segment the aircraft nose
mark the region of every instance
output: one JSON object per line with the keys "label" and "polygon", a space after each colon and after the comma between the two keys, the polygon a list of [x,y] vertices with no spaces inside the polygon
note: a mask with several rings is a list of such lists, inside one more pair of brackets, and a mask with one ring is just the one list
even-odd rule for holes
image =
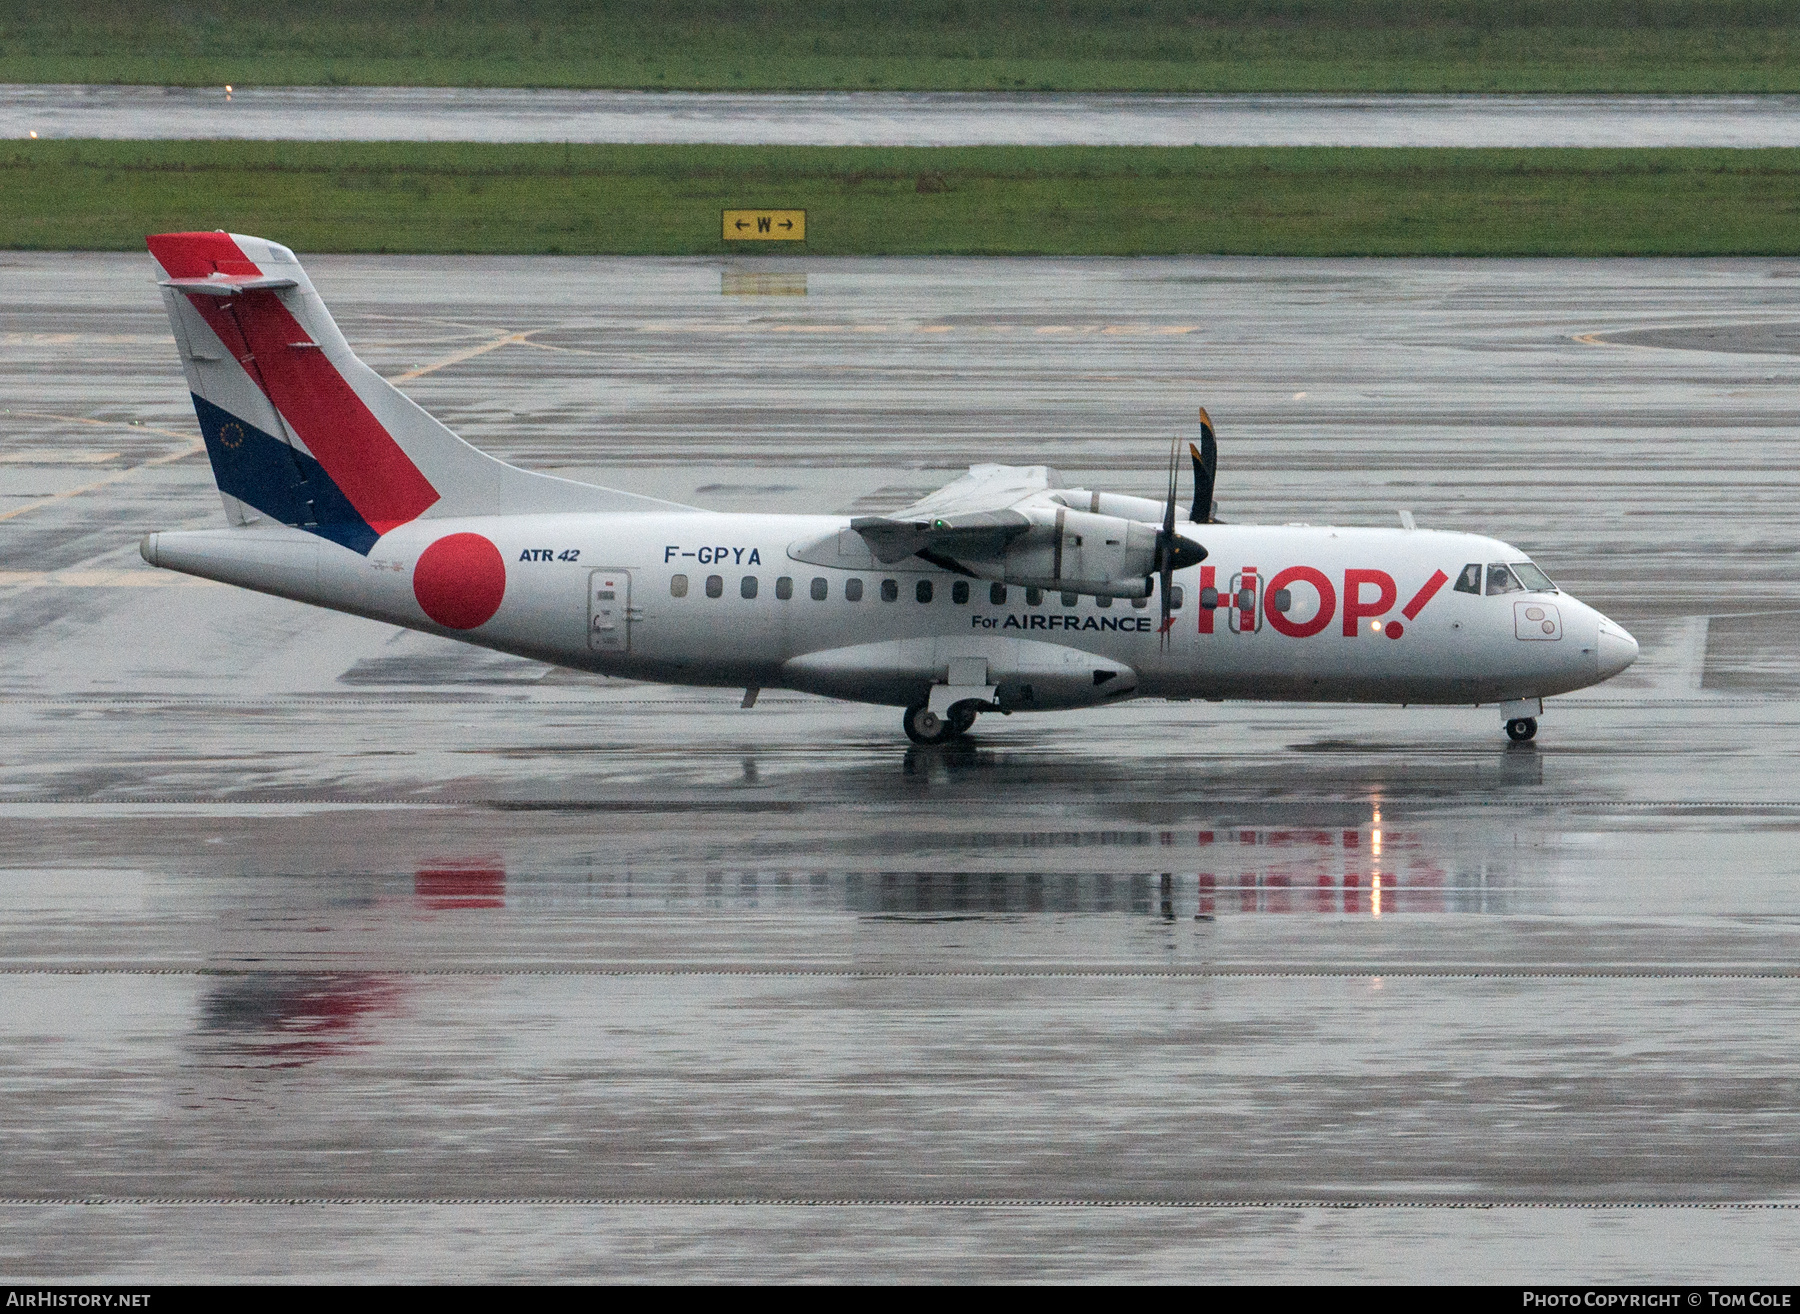
{"label": "aircraft nose", "polygon": [[1633,636],[1622,627],[1608,619],[1602,618],[1599,623],[1598,650],[1598,676],[1601,681],[1621,673],[1636,660],[1639,654],[1639,645]]}

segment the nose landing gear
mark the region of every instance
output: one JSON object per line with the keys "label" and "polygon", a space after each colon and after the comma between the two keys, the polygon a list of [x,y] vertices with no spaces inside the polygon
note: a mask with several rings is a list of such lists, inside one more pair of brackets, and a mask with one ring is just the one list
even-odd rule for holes
{"label": "nose landing gear", "polygon": [[1516,743],[1528,742],[1534,738],[1538,728],[1536,718],[1532,717],[1513,718],[1506,722],[1506,732],[1511,740]]}

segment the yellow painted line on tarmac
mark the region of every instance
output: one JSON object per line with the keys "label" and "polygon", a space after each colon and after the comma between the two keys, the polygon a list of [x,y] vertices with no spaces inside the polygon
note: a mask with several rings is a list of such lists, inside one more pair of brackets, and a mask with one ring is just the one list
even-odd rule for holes
{"label": "yellow painted line on tarmac", "polygon": [[119,459],[120,452],[71,452],[40,448],[0,452],[0,464],[37,465],[96,465]]}
{"label": "yellow painted line on tarmac", "polygon": [[203,443],[191,433],[171,430],[125,420],[104,420],[87,417],[7,408],[3,414],[13,415],[107,428],[123,428],[139,432],[154,433],[192,443]]}
{"label": "yellow painted line on tarmac", "polygon": [[392,377],[388,381],[395,384],[413,380],[487,353],[509,344],[530,344],[528,340],[535,330],[518,333],[511,333],[454,353],[439,360]]}
{"label": "yellow painted line on tarmac", "polygon": [[1571,335],[1571,340],[1585,345],[1606,347],[1618,350],[1632,350],[1657,352],[1681,349],[1653,344],[1614,341],[1604,336],[1605,331],[1591,331],[1593,332]]}
{"label": "yellow painted line on tarmac", "polygon": [[0,347],[63,346],[76,343],[118,345],[153,343],[174,346],[174,337],[169,334],[89,334],[63,331],[59,332],[12,332],[0,333]]}
{"label": "yellow painted line on tarmac", "polygon": [[522,340],[521,344],[526,346],[545,351],[599,356],[617,354],[609,351],[605,352],[589,348],[572,347],[564,345],[545,343],[534,340]]}
{"label": "yellow painted line on tarmac", "polygon": [[[4,414],[100,427],[113,427],[158,434],[183,440],[186,446],[80,486],[56,493],[1,513],[0,522],[4,522],[123,481],[139,471],[175,462],[205,450],[204,440],[180,432],[122,421],[111,421],[41,412],[9,409]],[[402,382],[420,377],[512,343],[521,343],[527,340],[529,333],[512,333],[455,353],[437,361],[396,376],[393,382]]]}
{"label": "yellow painted line on tarmac", "polygon": [[1666,350],[1667,348],[1638,343],[1613,341],[1603,335],[1604,331],[1593,331],[1593,332],[1571,335],[1572,340],[1586,345],[1607,347],[1628,350]]}
{"label": "yellow painted line on tarmac", "polygon": [[167,570],[157,570],[146,565],[140,568],[102,569],[73,569],[49,571],[0,571],[0,589],[23,588],[82,588],[196,586],[214,587],[218,582]]}
{"label": "yellow painted line on tarmac", "polygon": [[[1103,324],[1099,323],[1057,325],[999,324],[833,324],[697,321],[652,321],[635,326],[635,331],[647,334],[670,335],[682,334],[857,333],[910,332],[924,334],[971,333],[1009,333],[1026,330],[1041,334],[1099,334],[1115,336],[1181,336],[1201,331],[1198,325]],[[594,354],[592,349],[529,342],[540,349]]]}
{"label": "yellow painted line on tarmac", "polygon": [[133,431],[154,433],[183,440],[188,445],[81,486],[59,492],[0,514],[0,523],[66,500],[115,484],[142,470],[173,463],[204,450],[204,440],[175,431],[123,421],[96,420],[86,417],[9,409],[4,414],[109,428],[122,428]]}

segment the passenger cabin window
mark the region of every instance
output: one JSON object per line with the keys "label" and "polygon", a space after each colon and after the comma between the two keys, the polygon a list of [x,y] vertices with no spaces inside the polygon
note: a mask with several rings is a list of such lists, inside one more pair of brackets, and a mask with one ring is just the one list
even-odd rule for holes
{"label": "passenger cabin window", "polygon": [[742,578],[740,586],[741,597],[745,599],[753,599],[757,597],[758,591],[758,578],[753,576],[747,576]]}
{"label": "passenger cabin window", "polygon": [[863,581],[858,577],[852,577],[845,581],[844,592],[845,601],[856,602],[862,599],[864,590]]}
{"label": "passenger cabin window", "polygon": [[880,591],[881,599],[885,602],[896,602],[898,597],[898,585],[895,579],[889,578],[882,581]]}
{"label": "passenger cabin window", "polygon": [[969,583],[965,580],[956,580],[952,586],[952,602],[957,605],[963,605],[968,603],[970,595]]}
{"label": "passenger cabin window", "polygon": [[676,574],[671,577],[670,586],[670,593],[672,597],[681,598],[687,596],[688,590],[688,580],[685,574]]}
{"label": "passenger cabin window", "polygon": [[812,600],[823,601],[828,598],[829,588],[828,581],[822,577],[816,577],[811,581],[810,592]]}
{"label": "passenger cabin window", "polygon": [[721,598],[723,591],[723,583],[722,576],[716,575],[709,575],[705,583],[705,593],[708,598]]}
{"label": "passenger cabin window", "polygon": [[1073,607],[1077,605],[1079,601],[1079,594],[1067,591],[1062,591],[1060,598],[1061,602],[1064,607]]}
{"label": "passenger cabin window", "polygon": [[1527,590],[1537,592],[1557,592],[1556,587],[1546,574],[1531,562],[1516,562],[1511,564],[1510,568],[1513,573],[1522,583]]}
{"label": "passenger cabin window", "polygon": [[1113,603],[1113,598],[1109,596],[1097,596],[1094,601],[1096,607],[1105,608],[1110,608]]}
{"label": "passenger cabin window", "polygon": [[790,600],[793,595],[793,580],[789,577],[779,577],[776,582],[776,596],[778,600]]}
{"label": "passenger cabin window", "polygon": [[1131,600],[1131,606],[1135,609],[1147,609],[1148,605],[1148,597],[1136,597]]}
{"label": "passenger cabin window", "polygon": [[1523,591],[1523,587],[1505,564],[1499,563],[1490,563],[1487,568],[1486,595],[1493,596]]}
{"label": "passenger cabin window", "polygon": [[1170,591],[1170,611],[1179,611],[1183,606],[1185,597],[1184,592],[1184,587],[1180,585],[1173,585]]}
{"label": "passenger cabin window", "polygon": [[1481,563],[1470,563],[1463,568],[1454,586],[1454,590],[1477,595],[1481,593],[1482,571]]}
{"label": "passenger cabin window", "polygon": [[1026,602],[1028,606],[1036,607],[1042,604],[1043,598],[1043,589],[1029,586],[1026,590]]}
{"label": "passenger cabin window", "polygon": [[918,602],[922,604],[931,603],[933,596],[933,582],[929,579],[921,579],[916,583],[915,595]]}
{"label": "passenger cabin window", "polygon": [[989,593],[990,603],[997,606],[1006,604],[1008,595],[1007,587],[1001,583],[991,583]]}

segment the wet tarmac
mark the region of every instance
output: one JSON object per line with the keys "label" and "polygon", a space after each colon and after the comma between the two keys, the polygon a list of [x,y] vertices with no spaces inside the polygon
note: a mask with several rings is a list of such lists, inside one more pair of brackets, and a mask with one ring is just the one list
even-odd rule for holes
{"label": "wet tarmac", "polygon": [[913,1278],[1792,1281],[1800,1271],[1800,691],[1794,464],[1800,265],[1792,261],[802,260],[307,258],[312,275],[364,357],[474,442],[507,459],[716,506],[865,510],[899,506],[973,460],[1050,461],[1079,479],[1147,495],[1199,402],[1219,421],[1225,518],[1425,524],[1496,532],[1640,637],[1645,659],[1610,685],[1550,702],[1535,744],[1508,747],[1494,711],[1142,703],[1102,711],[986,719],[961,751],[909,749],[892,710],[601,681],[148,569],[135,552],[143,530],[218,524],[220,514],[146,258],[4,254],[0,281],[0,1269],[10,1278]]}
{"label": "wet tarmac", "polygon": [[259,87],[215,88],[0,84],[0,138],[253,139],[915,146],[1030,145],[1494,147],[1800,147],[1800,96],[1349,95],[1203,95],[861,92],[775,94],[380,87]]}

